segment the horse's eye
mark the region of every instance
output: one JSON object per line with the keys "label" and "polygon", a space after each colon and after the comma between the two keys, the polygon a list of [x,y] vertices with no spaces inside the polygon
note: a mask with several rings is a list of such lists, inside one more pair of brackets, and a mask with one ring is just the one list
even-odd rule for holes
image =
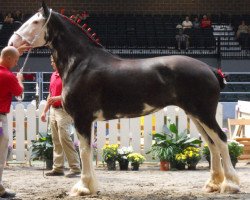
{"label": "horse's eye", "polygon": [[40,23],[37,21],[32,22],[35,24],[36,24]]}

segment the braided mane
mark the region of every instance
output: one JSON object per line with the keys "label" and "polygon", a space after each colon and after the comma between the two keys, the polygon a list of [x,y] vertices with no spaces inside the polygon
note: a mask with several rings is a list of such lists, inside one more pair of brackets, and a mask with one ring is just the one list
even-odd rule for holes
{"label": "braided mane", "polygon": [[88,29],[88,25],[86,23],[81,26],[80,23],[83,20],[79,19],[78,19],[76,23],[73,19],[74,18],[73,14],[69,19],[67,16],[61,14],[59,14],[63,16],[63,18],[69,21],[70,21],[70,23],[74,25],[79,27],[86,36],[94,43],[98,46],[103,47],[100,43],[100,39],[98,38],[96,33],[93,33],[91,34],[92,29],[89,27]]}

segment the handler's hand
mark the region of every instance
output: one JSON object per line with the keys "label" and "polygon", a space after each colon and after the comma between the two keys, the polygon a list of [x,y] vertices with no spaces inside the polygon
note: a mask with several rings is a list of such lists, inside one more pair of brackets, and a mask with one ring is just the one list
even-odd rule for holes
{"label": "handler's hand", "polygon": [[49,97],[48,99],[48,103],[51,105],[55,103],[56,102],[61,100],[60,96],[56,96],[54,97]]}
{"label": "handler's hand", "polygon": [[17,73],[16,78],[17,76],[18,81],[21,81],[22,82],[24,78],[22,73]]}
{"label": "handler's hand", "polygon": [[24,44],[17,48],[18,52],[19,51],[20,56],[26,51],[27,51],[31,48],[33,47],[28,44]]}
{"label": "handler's hand", "polygon": [[48,121],[46,119],[46,113],[42,113],[41,117],[41,121],[44,122]]}

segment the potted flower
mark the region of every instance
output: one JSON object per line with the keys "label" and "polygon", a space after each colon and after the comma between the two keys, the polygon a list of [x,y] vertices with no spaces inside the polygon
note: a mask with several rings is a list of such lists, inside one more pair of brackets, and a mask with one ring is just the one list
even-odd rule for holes
{"label": "potted flower", "polygon": [[175,163],[176,163],[175,165],[176,169],[180,170],[184,170],[185,168],[187,159],[185,154],[181,153],[177,154],[175,156]]}
{"label": "potted flower", "polygon": [[115,170],[116,168],[116,162],[118,154],[118,146],[117,144],[114,144],[110,145],[105,145],[102,150],[102,155],[103,161],[107,163],[107,166],[108,170]]}
{"label": "potted flower", "polygon": [[131,153],[133,152],[133,148],[131,146],[129,147],[122,147],[118,149],[118,152],[117,159],[119,163],[120,170],[128,170],[128,166],[129,162],[127,156]]}
{"label": "potted flower", "polygon": [[160,134],[158,133],[152,136],[155,142],[152,146],[150,152],[152,152],[153,157],[157,157],[161,160],[160,161],[164,160],[170,162],[171,169],[172,168],[179,168],[178,164],[180,163],[176,160],[176,155],[181,153],[185,150],[184,149],[190,146],[194,146],[198,145],[202,143],[202,141],[196,138],[190,138],[188,134],[187,133],[187,129],[182,132],[178,132],[177,126],[173,123],[169,123],[168,127],[166,126],[163,127],[163,133]]}
{"label": "potted flower", "polygon": [[241,144],[238,142],[234,140],[229,140],[228,143],[228,147],[229,153],[233,167],[235,168],[236,164],[238,161],[238,157],[243,154],[244,146],[245,145]]}
{"label": "potted flower", "polygon": [[32,143],[31,146],[32,151],[31,156],[31,160],[37,160],[41,159],[45,160],[46,164],[46,169],[52,169],[53,161],[53,148],[52,137],[50,133],[39,133],[39,138],[36,140],[32,140],[31,143]]}
{"label": "potted flower", "polygon": [[164,171],[169,170],[170,161],[172,160],[174,153],[174,146],[168,135],[164,133],[155,133],[153,136],[153,140],[154,142],[151,147],[147,154],[151,153],[153,159],[159,159],[160,161],[160,170]]}
{"label": "potted flower", "polygon": [[127,157],[128,161],[132,163],[131,164],[132,168],[130,168],[134,171],[138,171],[139,169],[140,164],[141,164],[145,161],[145,157],[138,153],[130,153]]}
{"label": "potted flower", "polygon": [[196,147],[188,147],[184,150],[184,154],[186,157],[186,162],[189,170],[194,170],[196,169],[196,165],[197,165],[201,158],[201,156],[200,149]]}

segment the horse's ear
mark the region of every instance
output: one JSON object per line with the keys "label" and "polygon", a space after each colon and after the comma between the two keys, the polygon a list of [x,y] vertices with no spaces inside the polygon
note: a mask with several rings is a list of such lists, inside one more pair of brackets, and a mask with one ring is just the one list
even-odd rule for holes
{"label": "horse's ear", "polygon": [[49,17],[49,10],[47,6],[43,0],[42,3],[42,9],[43,7],[44,14],[46,18]]}

